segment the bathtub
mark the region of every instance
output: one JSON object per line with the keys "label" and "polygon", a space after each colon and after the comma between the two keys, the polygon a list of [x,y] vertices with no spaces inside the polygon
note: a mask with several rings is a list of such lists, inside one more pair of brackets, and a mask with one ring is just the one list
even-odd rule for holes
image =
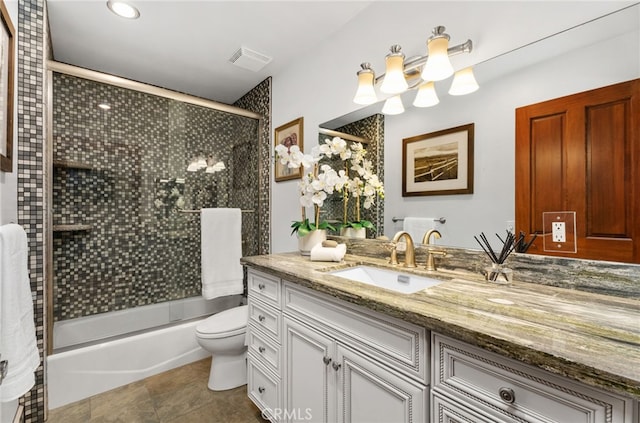
{"label": "bathtub", "polygon": [[[105,313],[97,316],[70,320],[62,325],[63,329],[59,345],[64,345],[63,349],[54,350],[54,354],[47,357],[47,372],[48,406],[53,409],[132,382],[208,357],[208,353],[198,345],[195,335],[195,326],[206,316],[240,304],[240,296],[208,301],[200,299],[179,300],[184,304],[162,304],[140,307],[122,312]],[[191,316],[212,308],[216,310],[184,322],[171,322],[171,316],[176,317],[180,308],[180,316]],[[135,327],[138,332],[128,335],[117,335],[123,327],[130,330]],[[84,346],[76,348],[69,345],[70,339],[74,342],[85,342]],[[111,337],[98,342],[92,339],[106,336]],[[54,326],[54,345],[57,331]],[[149,327],[153,322],[157,325]],[[69,329],[77,329],[76,333]],[[137,329],[143,325],[143,330]]]}

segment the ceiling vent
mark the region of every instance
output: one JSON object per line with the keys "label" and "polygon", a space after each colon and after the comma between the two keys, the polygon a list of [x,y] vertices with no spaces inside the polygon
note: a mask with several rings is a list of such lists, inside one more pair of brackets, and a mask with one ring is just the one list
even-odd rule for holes
{"label": "ceiling vent", "polygon": [[271,62],[272,58],[250,49],[242,47],[236,51],[229,60],[232,63],[242,68],[250,70],[256,72],[260,70],[264,67]]}

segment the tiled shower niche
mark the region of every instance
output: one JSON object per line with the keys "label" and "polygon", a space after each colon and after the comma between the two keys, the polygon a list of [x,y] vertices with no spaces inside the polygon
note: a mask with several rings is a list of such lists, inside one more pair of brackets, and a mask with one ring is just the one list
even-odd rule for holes
{"label": "tiled shower niche", "polygon": [[[200,295],[200,215],[183,211],[214,207],[236,207],[247,211],[242,216],[243,255],[258,254],[259,149],[260,123],[255,119],[54,72],[52,108],[53,173],[52,182],[53,241],[52,264],[54,321],[63,320]],[[213,163],[222,162],[226,169],[213,173],[187,171],[188,164],[199,155]],[[99,104],[109,104],[110,110],[100,109]]]}

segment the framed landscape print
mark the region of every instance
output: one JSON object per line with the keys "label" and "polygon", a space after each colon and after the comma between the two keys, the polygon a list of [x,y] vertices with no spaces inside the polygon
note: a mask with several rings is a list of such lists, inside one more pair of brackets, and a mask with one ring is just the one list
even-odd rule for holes
{"label": "framed landscape print", "polygon": [[403,168],[402,183],[403,197],[417,196],[464,194],[473,194],[473,157],[474,123],[466,125],[403,139]]}
{"label": "framed landscape print", "polygon": [[[289,148],[294,145],[297,145],[303,152],[303,118],[301,117],[275,129],[274,143],[274,147],[280,144],[282,144]],[[294,179],[300,179],[302,176],[302,168],[290,168],[285,165],[281,164],[276,156],[274,168],[275,180],[277,182]]]}
{"label": "framed landscape print", "polygon": [[13,166],[13,103],[14,59],[14,29],[7,10],[4,3],[0,0],[0,16],[1,20],[0,29],[0,170],[6,172],[12,172]]}

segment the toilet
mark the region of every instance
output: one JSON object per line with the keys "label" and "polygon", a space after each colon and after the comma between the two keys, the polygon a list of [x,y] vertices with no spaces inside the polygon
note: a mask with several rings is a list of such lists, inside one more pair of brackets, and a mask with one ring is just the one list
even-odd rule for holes
{"label": "toilet", "polygon": [[214,391],[226,390],[238,387],[247,383],[246,352],[245,337],[248,320],[248,305],[243,305],[231,309],[225,310],[207,318],[196,326],[196,338],[201,347],[212,354],[212,360],[208,388]]}

